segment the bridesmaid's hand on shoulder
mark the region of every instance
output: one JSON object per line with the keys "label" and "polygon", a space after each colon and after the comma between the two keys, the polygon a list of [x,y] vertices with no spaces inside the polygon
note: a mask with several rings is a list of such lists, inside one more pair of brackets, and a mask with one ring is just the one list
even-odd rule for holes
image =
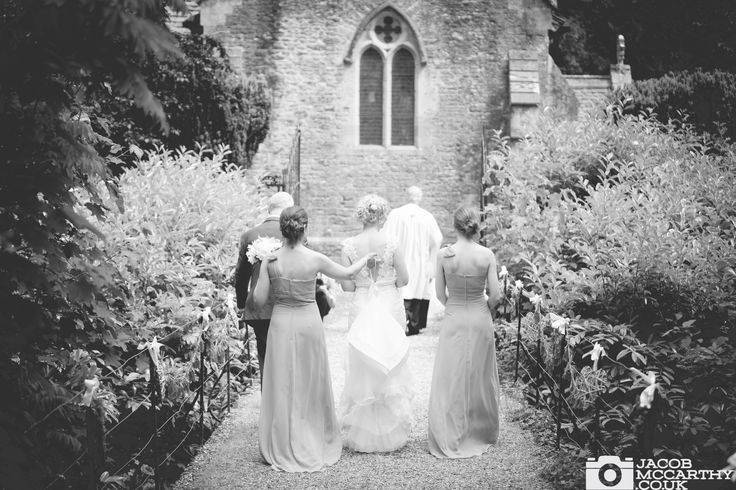
{"label": "bridesmaid's hand on shoulder", "polygon": [[370,258],[374,258],[378,255],[375,253],[369,253],[362,257],[354,263],[348,266],[343,266],[333,261],[324,255],[322,254],[317,254],[319,260],[318,271],[338,280],[351,280],[355,274],[364,268]]}

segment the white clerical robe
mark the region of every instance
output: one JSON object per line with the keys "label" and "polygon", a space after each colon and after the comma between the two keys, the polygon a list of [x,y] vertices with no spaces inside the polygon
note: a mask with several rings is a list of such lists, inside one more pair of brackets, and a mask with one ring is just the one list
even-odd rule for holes
{"label": "white clerical robe", "polygon": [[[431,213],[413,203],[409,203],[390,212],[383,229],[387,235],[397,241],[399,249],[404,257],[408,270],[409,282],[402,290],[403,299],[431,299],[434,295],[432,289],[431,276],[436,258],[436,254],[442,239],[442,234],[436,221]],[[430,250],[434,250],[434,254],[430,254]]]}

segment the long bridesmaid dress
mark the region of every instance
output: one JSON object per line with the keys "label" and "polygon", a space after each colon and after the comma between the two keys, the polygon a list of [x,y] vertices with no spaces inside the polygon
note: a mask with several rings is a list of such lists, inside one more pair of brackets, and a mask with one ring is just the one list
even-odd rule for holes
{"label": "long bridesmaid dress", "polygon": [[433,372],[429,406],[429,447],[431,454],[439,458],[465,458],[482,454],[498,440],[499,426],[499,383],[496,360],[494,333],[491,314],[484,295],[486,272],[476,275],[464,275],[445,273],[448,295],[444,319],[440,327],[439,344]]}
{"label": "long bridesmaid dress", "polygon": [[267,265],[271,284],[271,294],[275,301],[267,339],[266,365],[264,370],[259,429],[260,450],[264,458],[273,468],[290,472],[315,472],[337,462],[341,455],[342,445],[334,401],[323,326],[315,300],[315,279],[301,280],[287,278],[280,273],[276,259]]}

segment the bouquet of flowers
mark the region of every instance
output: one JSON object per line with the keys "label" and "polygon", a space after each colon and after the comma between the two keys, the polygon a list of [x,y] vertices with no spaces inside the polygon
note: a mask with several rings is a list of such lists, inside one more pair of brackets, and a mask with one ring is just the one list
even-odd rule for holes
{"label": "bouquet of flowers", "polygon": [[251,264],[255,264],[256,262],[261,261],[272,255],[282,246],[282,242],[278,239],[270,237],[259,237],[254,242],[249,245],[246,254],[247,259]]}

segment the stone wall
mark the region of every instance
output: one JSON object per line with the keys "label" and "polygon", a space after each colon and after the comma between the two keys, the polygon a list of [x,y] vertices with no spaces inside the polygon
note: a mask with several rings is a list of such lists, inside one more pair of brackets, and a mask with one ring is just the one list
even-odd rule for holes
{"label": "stone wall", "polygon": [[310,213],[310,236],[346,236],[359,230],[352,212],[357,199],[369,191],[384,195],[394,207],[404,203],[404,188],[415,183],[424,189],[426,207],[433,212],[446,235],[451,233],[451,213],[460,204],[478,205],[480,180],[480,145],[482,128],[507,130],[509,112],[508,51],[515,48],[537,52],[543,93],[548,80],[547,31],[552,20],[548,5],[542,0],[398,0],[390,3],[414,25],[428,62],[419,68],[417,80],[417,144],[413,147],[358,146],[357,59],[351,65],[344,62],[357,27],[372,11],[387,3],[363,0],[207,0],[201,4],[201,20],[205,33],[220,38],[231,53],[239,57],[234,63],[243,74],[264,73],[272,86],[274,100],[270,133],[257,154],[253,168],[258,173],[281,169],[287,162],[292,139],[298,125],[302,131],[301,162],[302,204]]}
{"label": "stone wall", "polygon": [[611,75],[563,75],[568,85],[573,91],[579,103],[580,111],[589,111],[595,107],[599,107],[599,103],[604,100],[610,93],[612,89]]}

